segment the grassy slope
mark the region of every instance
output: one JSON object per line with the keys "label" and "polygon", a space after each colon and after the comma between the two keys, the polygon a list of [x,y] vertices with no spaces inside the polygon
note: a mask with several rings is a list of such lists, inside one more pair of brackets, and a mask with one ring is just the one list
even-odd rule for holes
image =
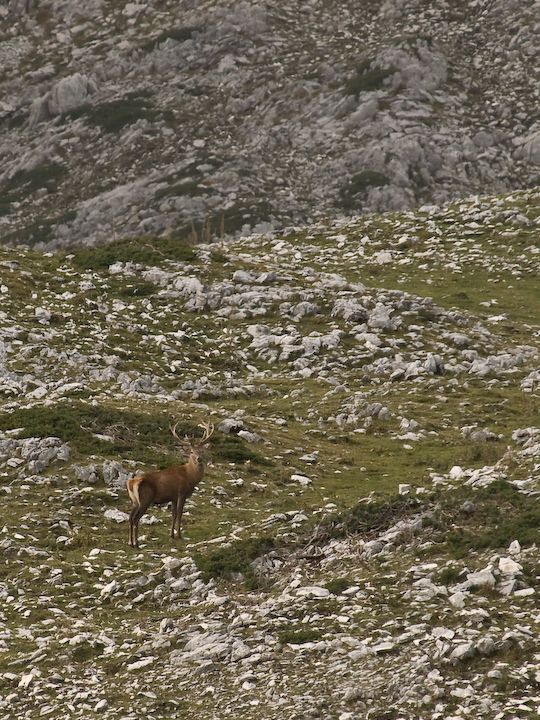
{"label": "grassy slope", "polygon": [[[141,589],[129,590],[130,579],[155,574],[163,555],[171,552],[212,554],[211,540],[224,534],[233,539],[290,533],[290,519],[261,531],[261,521],[277,512],[306,511],[305,533],[323,516],[344,511],[374,491],[391,497],[400,482],[429,487],[431,473],[445,473],[451,466],[478,467],[496,462],[504,453],[513,430],[538,423],[538,396],[521,391],[519,382],[532,368],[530,364],[496,380],[460,376],[455,383],[446,374],[414,382],[391,382],[363,369],[363,363],[340,359],[340,347],[331,362],[344,387],[333,388],[322,376],[301,380],[284,364],[272,365],[257,359],[257,374],[247,370],[241,354],[249,348],[244,326],[257,322],[285,325],[274,306],[261,318],[223,320],[182,310],[181,302],[162,296],[151,282],[107,273],[102,260],[125,259],[125,243],[116,259],[109,249],[84,250],[74,256],[42,256],[26,250],[0,249],[0,260],[20,262],[16,271],[0,264],[0,283],[8,288],[2,308],[4,325],[19,325],[20,352],[9,355],[9,368],[20,375],[40,367],[49,382],[64,376],[76,382],[81,376],[80,364],[69,365],[69,354],[48,360],[43,347],[87,354],[86,367],[99,366],[99,355],[116,354],[125,373],[157,375],[166,389],[177,389],[186,379],[206,373],[212,381],[225,383],[229,372],[253,386],[249,395],[169,399],[125,395],[116,385],[90,380],[63,399],[40,401],[4,396],[0,430],[22,428],[22,436],[59,436],[70,443],[73,463],[87,464],[119,459],[131,468],[165,465],[175,454],[167,428],[170,418],[181,418],[187,432],[210,413],[217,421],[241,407],[248,428],[264,439],[254,445],[219,434],[205,483],[188,506],[185,543],[170,548],[167,511],[155,510],[156,524],[143,526],[144,551],[134,557],[126,546],[126,527],[103,519],[105,508],[127,509],[126,497],[101,485],[83,488],[69,464],[51,466],[38,485],[6,466],[1,481],[9,506],[2,537],[11,538],[0,580],[8,595],[0,619],[14,631],[7,650],[0,655],[4,673],[17,672],[37,648],[20,628],[27,627],[33,636],[49,637],[44,658],[35,661],[43,673],[53,672],[67,662],[78,680],[96,666],[110,689],[109,702],[120,713],[126,702],[114,675],[128,660],[139,657],[129,646],[110,656],[91,643],[73,648],[55,639],[79,630],[110,634],[118,641],[132,633],[125,612]],[[490,328],[489,351],[538,344],[539,312],[536,255],[530,250],[538,241],[533,194],[524,193],[499,201],[485,201],[491,211],[483,226],[473,204],[446,208],[434,216],[418,214],[375,217],[283,236],[284,254],[275,257],[275,242],[264,238],[235,241],[206,256],[182,248],[160,262],[152,250],[147,263],[201,277],[208,284],[230,277],[235,270],[267,271],[270,257],[301,283],[300,267],[342,274],[350,281],[432,297],[441,307],[462,312],[465,331],[474,335],[479,322]],[[390,421],[344,428],[324,419],[335,415],[356,391],[369,402],[381,401],[395,414]],[[137,624],[156,631],[165,611],[158,602],[137,603]],[[499,441],[477,445],[463,439],[459,427],[477,423],[503,436]],[[414,442],[399,440],[399,416],[418,420],[426,435]],[[167,615],[186,622],[204,619],[205,609],[179,604],[167,608]],[[426,350],[438,351],[441,329],[427,318],[419,336]],[[513,503],[516,524],[494,543],[506,542],[511,534],[531,525],[526,505]],[[100,590],[111,577],[128,591],[124,602],[100,600]],[[462,556],[464,540],[448,543],[440,533],[438,556],[450,561]],[[50,326],[40,327],[33,318],[35,306],[55,307]],[[368,582],[370,568],[357,572],[345,563],[342,574],[352,582]],[[294,471],[307,474],[314,482],[306,490],[289,480]],[[310,316],[296,324],[305,336],[322,325]],[[321,460],[313,467],[299,458],[317,448]],[[323,330],[347,326],[339,319],[325,319]],[[172,333],[188,332],[189,338],[175,346]],[[390,250],[393,261],[380,264],[378,252]],[[200,711],[210,713],[211,700],[198,698]],[[164,690],[162,713],[175,698]],[[332,630],[322,620],[313,637]],[[515,467],[515,478],[526,476],[529,466]],[[486,505],[486,533],[495,520]],[[112,443],[94,438],[92,432],[113,436]],[[43,344],[30,333],[51,333]],[[94,288],[81,290],[81,279],[90,280]],[[376,609],[394,616],[402,608]],[[58,544],[57,535],[68,535],[68,544]],[[465,532],[465,543],[476,535],[471,528]],[[105,302],[113,321],[98,308]],[[243,478],[242,487],[228,481]],[[401,329],[394,336],[408,340]],[[152,338],[166,336],[160,345]],[[54,633],[47,631],[52,617]]]}

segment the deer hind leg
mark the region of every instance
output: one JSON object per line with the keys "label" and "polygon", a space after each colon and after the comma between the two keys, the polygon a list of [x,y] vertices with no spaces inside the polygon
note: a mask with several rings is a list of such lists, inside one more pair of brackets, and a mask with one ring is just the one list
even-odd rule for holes
{"label": "deer hind leg", "polygon": [[132,547],[139,548],[138,540],[138,536],[139,522],[142,517],[146,511],[149,506],[139,505],[135,510],[133,521]]}
{"label": "deer hind leg", "polygon": [[138,548],[138,533],[139,521],[146,512],[148,508],[153,502],[153,493],[142,481],[138,485],[138,491],[134,498],[134,506],[131,511],[130,516],[130,545],[133,547]]}
{"label": "deer hind leg", "polygon": [[135,524],[138,520],[137,515],[141,505],[136,505],[134,504],[130,512],[129,517],[129,546],[136,547],[136,541]]}

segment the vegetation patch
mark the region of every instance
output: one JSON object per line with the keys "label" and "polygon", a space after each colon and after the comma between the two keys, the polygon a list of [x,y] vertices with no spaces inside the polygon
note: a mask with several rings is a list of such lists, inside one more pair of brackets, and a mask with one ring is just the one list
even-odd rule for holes
{"label": "vegetation patch", "polygon": [[258,465],[267,466],[271,466],[273,463],[263,456],[249,448],[243,440],[236,435],[226,434],[212,437],[212,451],[222,459],[229,462],[240,463],[250,462]]}
{"label": "vegetation patch", "polygon": [[33,246],[39,243],[48,243],[53,239],[54,235],[53,229],[56,224],[56,219],[51,219],[40,222],[36,222],[7,234],[2,238],[2,242],[8,245],[16,245],[22,243],[29,246]]}
{"label": "vegetation patch", "polygon": [[156,289],[155,285],[149,282],[139,281],[141,282],[131,282],[120,288],[115,294],[119,298],[127,299],[139,297],[147,297],[152,295],[155,293]]}
{"label": "vegetation patch", "polygon": [[63,178],[67,171],[65,167],[57,163],[50,163],[41,165],[28,170],[20,170],[14,174],[12,178],[5,184],[2,190],[2,203],[24,200],[25,197],[34,193],[40,189],[45,188],[50,192],[54,192],[57,188],[59,181]]}
{"label": "vegetation patch", "polygon": [[341,578],[336,578],[329,581],[323,586],[334,595],[340,595],[355,583],[349,577],[339,577]]}
{"label": "vegetation patch", "polygon": [[349,509],[328,518],[320,525],[317,531],[317,539],[327,540],[333,538],[339,538],[354,533],[371,534],[385,531],[399,520],[419,511],[421,504],[418,500],[397,495],[387,498],[383,498],[371,503],[361,502]]}
{"label": "vegetation patch", "polygon": [[154,107],[149,96],[145,94],[130,93],[124,98],[94,105],[87,103],[74,110],[64,114],[60,120],[83,118],[88,124],[101,128],[106,133],[115,133],[127,126],[143,119],[154,122],[165,114]]}
{"label": "vegetation patch", "polygon": [[155,199],[160,199],[166,197],[175,197],[190,196],[200,194],[204,191],[205,193],[207,192],[204,188],[199,189],[199,183],[193,180],[187,179],[181,182],[162,188],[155,193]]}
{"label": "vegetation patch", "polygon": [[[101,454],[130,459],[155,465],[171,463],[178,460],[177,445],[168,428],[172,420],[169,415],[152,413],[151,415],[136,411],[123,410],[102,405],[95,406],[79,402],[68,402],[55,405],[18,409],[11,413],[4,413],[0,419],[0,430],[23,428],[20,437],[40,437],[53,436],[70,443],[72,449],[81,455]],[[194,425],[186,423],[179,423],[177,430],[178,435],[200,435],[200,430]]]}
{"label": "vegetation patch", "polygon": [[258,586],[258,581],[252,564],[254,560],[266,554],[275,548],[275,542],[273,538],[264,536],[235,541],[228,546],[203,554],[195,554],[194,559],[206,582],[212,578],[216,579],[220,578],[229,580],[242,579],[251,590]]}
{"label": "vegetation patch", "polygon": [[396,69],[392,67],[386,68],[371,67],[371,60],[367,59],[360,64],[355,73],[345,84],[345,94],[358,97],[361,93],[378,90],[382,88],[386,79],[395,73]]}
{"label": "vegetation patch", "polygon": [[477,491],[473,494],[469,493],[466,499],[472,500],[476,510],[466,515],[461,508],[463,495],[463,491],[448,493],[448,498],[443,496],[441,500],[440,523],[437,539],[443,542],[454,557],[466,557],[471,550],[481,551],[488,548],[495,549],[504,549],[514,540],[518,540],[522,547],[526,547],[538,542],[538,529],[540,525],[540,503],[538,499],[529,497],[519,492],[513,485],[501,480]]}
{"label": "vegetation patch", "polygon": [[[69,442],[73,450],[82,455],[101,454],[147,463],[159,468],[179,461],[178,446],[170,431],[170,425],[174,420],[169,414],[153,412],[149,414],[134,410],[128,410],[102,405],[96,406],[80,402],[67,402],[54,405],[18,409],[10,413],[4,413],[0,418],[0,430],[23,429],[19,437],[58,437],[65,442]],[[270,464],[265,458],[247,448],[241,438],[217,433],[212,437],[211,452],[218,461],[241,463],[248,461],[262,465]],[[195,424],[180,421],[177,428],[177,435],[201,436],[201,429]]]}
{"label": "vegetation patch", "polygon": [[121,239],[102,245],[91,247],[79,247],[74,252],[72,261],[76,267],[86,270],[102,270],[117,262],[132,262],[147,265],[153,265],[160,264],[166,259],[182,262],[191,262],[197,259],[192,247],[187,241],[176,237],[159,238],[143,236],[143,237]]}
{"label": "vegetation patch", "polygon": [[367,169],[350,177],[347,183],[340,189],[340,197],[342,206],[348,209],[352,209],[358,206],[359,197],[368,191],[371,187],[380,187],[388,184],[389,180],[387,176],[377,171]]}
{"label": "vegetation patch", "polygon": [[322,635],[321,630],[316,628],[289,628],[278,632],[277,635],[278,641],[282,644],[303,644],[311,642],[316,642],[320,640]]}
{"label": "vegetation patch", "polygon": [[191,39],[197,34],[204,30],[203,26],[191,25],[193,26],[187,26],[177,27],[165,30],[156,37],[143,44],[140,48],[145,52],[151,52],[167,40],[172,40],[181,43]]}

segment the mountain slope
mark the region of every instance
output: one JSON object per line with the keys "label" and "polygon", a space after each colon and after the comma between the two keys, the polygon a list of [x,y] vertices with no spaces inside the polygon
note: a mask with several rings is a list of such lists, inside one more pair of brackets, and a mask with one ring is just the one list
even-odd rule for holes
{"label": "mountain slope", "polygon": [[312,218],[401,209],[468,195],[528,187],[537,183],[540,154],[537,118],[538,86],[535,70],[534,2],[523,2],[363,2],[361,12],[356,2],[287,2],[274,6],[258,2],[166,2],[125,3],[114,0],[78,3],[53,0],[25,3],[11,0],[4,9],[0,37],[0,155],[0,240],[54,247],[92,243],[116,236],[198,232],[209,222],[214,234],[282,227]]}
{"label": "mountain slope", "polygon": [[[538,363],[538,191],[526,191],[504,196],[476,198],[437,209],[355,218],[204,246],[148,237],[54,255],[21,248],[0,250],[1,489],[5,511],[0,543],[5,560],[0,576],[0,708],[7,717],[181,717],[196,710],[203,719],[241,713],[245,718],[368,717],[532,716],[539,706],[538,627]],[[138,468],[165,465],[177,456],[168,425],[173,418],[185,434],[209,417],[218,426],[206,478],[187,506],[185,540],[170,544],[168,510],[153,508],[141,527],[141,552],[127,548],[125,479]]]}

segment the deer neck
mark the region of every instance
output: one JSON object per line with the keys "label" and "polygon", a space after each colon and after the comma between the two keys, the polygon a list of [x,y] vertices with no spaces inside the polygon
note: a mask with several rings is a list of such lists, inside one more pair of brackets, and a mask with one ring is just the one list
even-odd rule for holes
{"label": "deer neck", "polygon": [[196,460],[190,457],[187,463],[188,475],[193,487],[199,483],[202,478],[204,474],[205,466],[204,462],[200,463]]}

